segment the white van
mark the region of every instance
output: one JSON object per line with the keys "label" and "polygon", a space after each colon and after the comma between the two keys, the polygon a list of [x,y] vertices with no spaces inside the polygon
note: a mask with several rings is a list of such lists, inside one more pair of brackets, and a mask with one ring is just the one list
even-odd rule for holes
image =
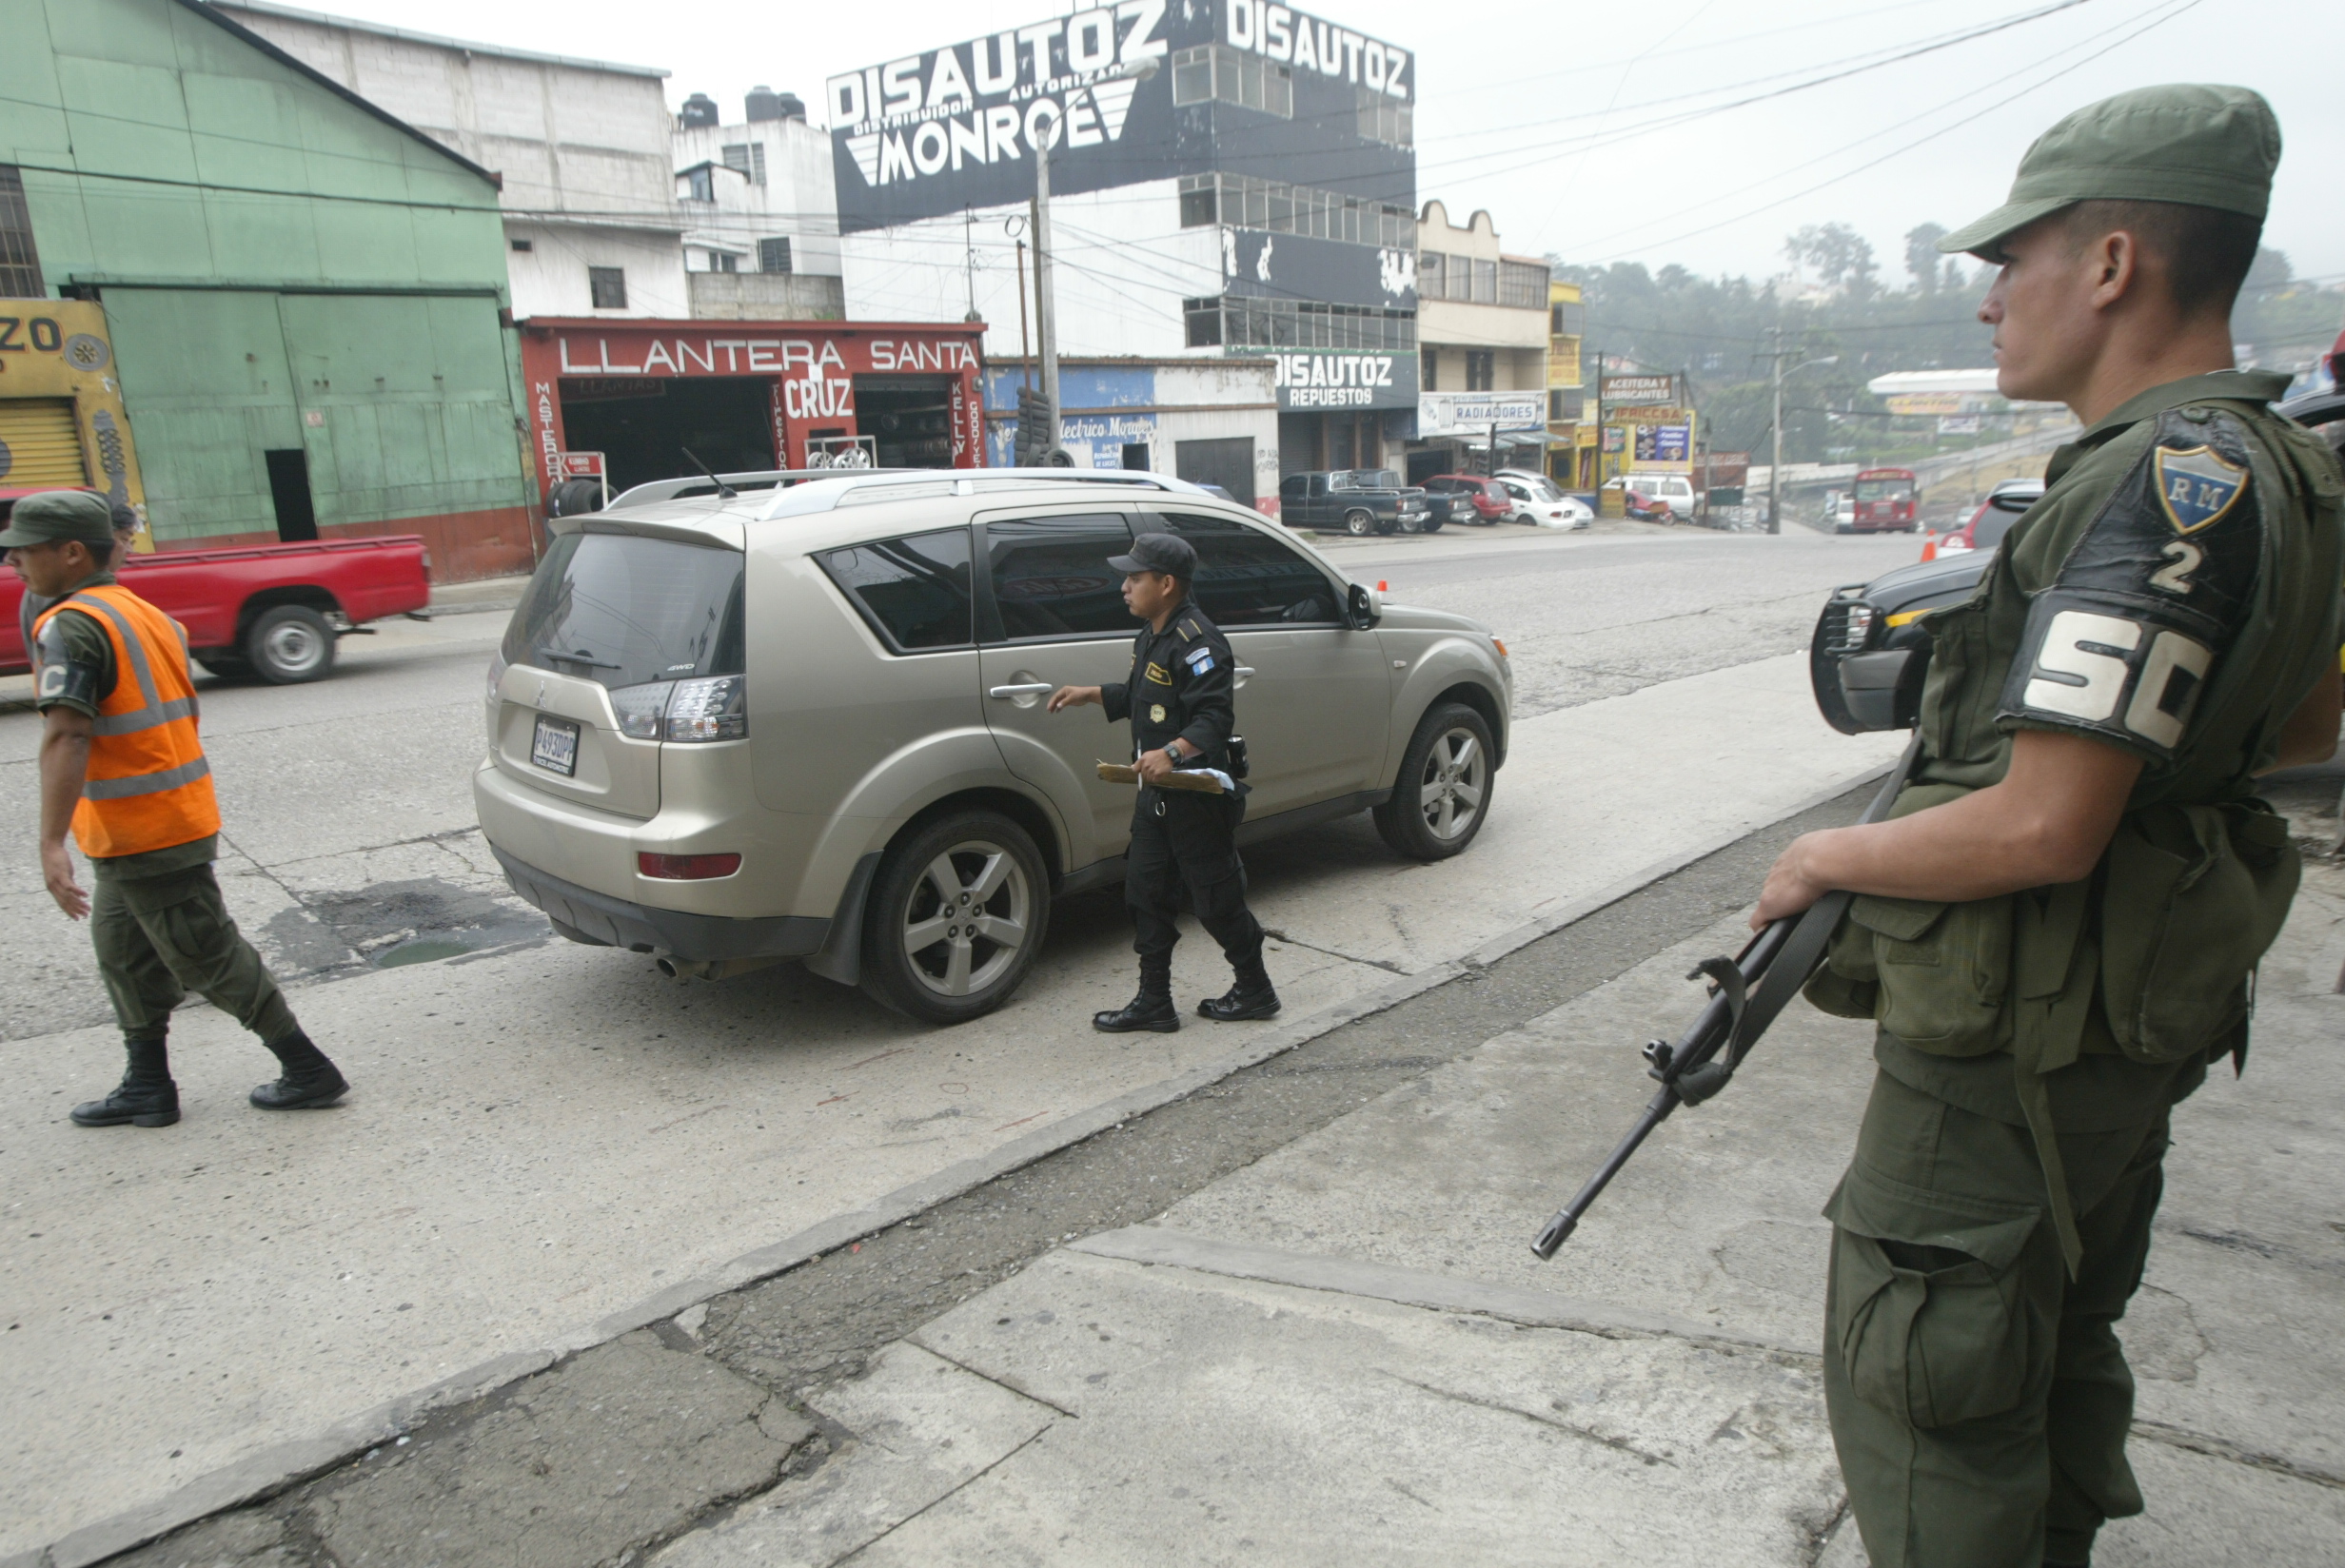
{"label": "white van", "polygon": [[1665,505],[1675,519],[1691,521],[1699,516],[1698,494],[1689,476],[1671,474],[1629,474],[1607,480],[1604,488],[1632,490],[1656,505]]}

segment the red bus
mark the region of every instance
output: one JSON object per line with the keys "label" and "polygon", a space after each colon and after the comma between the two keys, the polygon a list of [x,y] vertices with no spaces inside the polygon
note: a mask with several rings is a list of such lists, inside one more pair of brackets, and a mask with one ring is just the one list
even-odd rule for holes
{"label": "red bus", "polygon": [[1884,468],[1862,471],[1857,475],[1854,485],[1854,530],[1859,533],[1895,531],[1913,532],[1917,531],[1917,482],[1915,474],[1908,470]]}

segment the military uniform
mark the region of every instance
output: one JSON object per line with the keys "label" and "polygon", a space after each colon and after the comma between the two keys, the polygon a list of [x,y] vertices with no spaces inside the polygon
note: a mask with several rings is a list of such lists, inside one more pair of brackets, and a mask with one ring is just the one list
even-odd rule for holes
{"label": "military uniform", "polygon": [[[184,631],[102,570],[73,585],[41,609],[32,636],[36,708],[79,712],[94,721],[89,763],[71,828],[92,870],[89,921],[101,974],[125,1037],[128,1067],[121,1086],[109,1097],[75,1107],[71,1118],[83,1126],[170,1126],[180,1113],[166,1044],[172,1009],[192,990],[256,1033],[282,1063],[282,1077],[252,1091],[252,1104],[266,1109],[330,1105],[348,1086],[303,1031],[266,966],[229,916],[212,870],[220,824],[207,764],[196,736],[197,703],[187,674]],[[65,491],[20,500],[0,546],[18,547],[61,539],[111,539],[102,499]]]}
{"label": "military uniform", "polygon": [[[1170,957],[1179,936],[1176,921],[1182,892],[1232,968],[1237,984],[1229,996],[1200,1006],[1206,1017],[1267,1017],[1279,1008],[1262,961],[1264,931],[1247,906],[1245,875],[1232,834],[1242,815],[1245,786],[1233,777],[1230,744],[1234,731],[1234,657],[1227,638],[1192,599],[1174,610],[1160,632],[1145,625],[1136,637],[1129,679],[1100,687],[1109,722],[1130,721],[1133,757],[1181,740],[1189,754],[1181,766],[1219,771],[1235,788],[1218,794],[1139,787],[1126,862],[1125,897],[1135,927],[1134,949],[1141,960],[1140,1002],[1160,1003],[1146,1028],[1178,1027],[1170,1006]],[[1153,550],[1174,543],[1192,573],[1194,553],[1174,536],[1144,535],[1132,555],[1110,562],[1120,570],[1161,570]]]}
{"label": "military uniform", "polygon": [[[2139,756],[2145,764],[2101,864],[2083,881],[1963,903],[1858,897],[1808,994],[1827,1010],[1878,1020],[1877,1078],[1851,1166],[1824,1211],[1835,1225],[1825,1345],[1826,1401],[1855,1514],[1876,1566],[2083,1564],[2100,1523],[2144,1508],[2124,1456],[2133,1385],[2114,1326],[2141,1278],[2161,1186],[2171,1107],[2201,1084],[2213,1058],[2245,1059],[2251,972],[2285,918],[2300,870],[2284,821],[2253,794],[2283,723],[2324,676],[2336,649],[2345,482],[2321,442],[2268,410],[2286,377],[2221,371],[2141,392],[2053,455],[2044,498],[2013,527],[1972,599],[1926,617],[1934,654],[1920,717],[1920,764],[1891,814],[1905,815],[2000,781],[2021,728],[2084,735]],[[2053,209],[2040,186],[2033,212],[1983,236],[1985,244]],[[2148,89],[2219,95],[2247,120],[2240,89]]]}

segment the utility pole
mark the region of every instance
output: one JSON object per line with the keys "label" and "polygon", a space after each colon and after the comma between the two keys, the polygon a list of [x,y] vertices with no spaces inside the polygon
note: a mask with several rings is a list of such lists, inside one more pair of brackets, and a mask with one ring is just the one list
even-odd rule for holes
{"label": "utility pole", "polygon": [[1045,145],[1036,148],[1035,186],[1033,207],[1035,285],[1036,329],[1041,364],[1041,393],[1049,410],[1045,441],[1039,443],[1047,463],[1060,450],[1059,385],[1054,296],[1051,282],[1050,178],[1050,138],[1044,138]]}
{"label": "utility pole", "polygon": [[1769,535],[1781,535],[1780,507],[1783,456],[1782,439],[1783,356],[1781,344],[1782,330],[1780,323],[1771,330],[1772,350],[1770,354],[1772,376],[1771,445],[1767,528]]}

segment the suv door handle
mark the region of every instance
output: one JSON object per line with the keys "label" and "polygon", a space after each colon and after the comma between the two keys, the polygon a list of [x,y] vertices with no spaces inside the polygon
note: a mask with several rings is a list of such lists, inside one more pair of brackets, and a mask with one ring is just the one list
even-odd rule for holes
{"label": "suv door handle", "polygon": [[1056,689],[1051,682],[999,685],[989,689],[988,696],[993,698],[1009,699],[1048,694]]}
{"label": "suv door handle", "polygon": [[1242,688],[1246,683],[1255,673],[1254,667],[1241,666],[1234,666],[1234,675],[1233,687]]}

